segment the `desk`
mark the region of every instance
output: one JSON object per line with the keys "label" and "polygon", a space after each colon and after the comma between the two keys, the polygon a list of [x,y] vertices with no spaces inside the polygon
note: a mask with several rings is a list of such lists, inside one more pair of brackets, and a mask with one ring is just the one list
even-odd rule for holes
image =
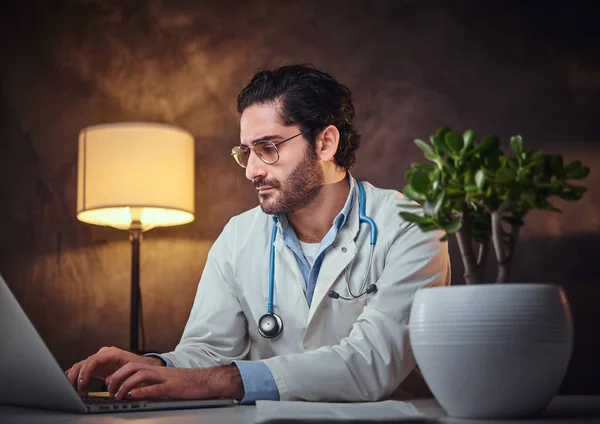
{"label": "desk", "polygon": [[[73,424],[131,424],[135,423],[158,424],[218,424],[253,423],[255,415],[255,406],[237,406],[218,408],[169,411],[130,412],[111,414],[80,415],[16,407],[0,406],[0,423],[5,424],[52,424],[56,423]],[[490,421],[470,420],[464,420],[447,417],[443,410],[434,399],[420,399],[411,401],[417,408],[427,416],[433,418],[432,422],[443,424],[503,424],[583,424],[600,423],[600,396],[557,396],[540,418],[523,420]]]}

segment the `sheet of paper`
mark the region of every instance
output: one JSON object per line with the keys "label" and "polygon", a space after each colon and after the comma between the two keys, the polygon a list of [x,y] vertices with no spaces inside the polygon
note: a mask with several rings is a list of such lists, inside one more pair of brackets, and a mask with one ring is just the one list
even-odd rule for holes
{"label": "sheet of paper", "polygon": [[381,402],[355,403],[329,403],[282,401],[256,401],[256,423],[274,423],[295,422],[348,422],[352,423],[373,422],[388,422],[421,423],[434,422],[433,419],[428,418],[409,402],[405,402],[388,400]]}

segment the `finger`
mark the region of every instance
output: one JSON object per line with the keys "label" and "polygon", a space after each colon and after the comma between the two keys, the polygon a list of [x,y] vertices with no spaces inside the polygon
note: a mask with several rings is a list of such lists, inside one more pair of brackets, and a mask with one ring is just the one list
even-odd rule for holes
{"label": "finger", "polygon": [[128,363],[114,372],[111,377],[107,389],[111,393],[115,393],[120,390],[121,385],[129,378],[134,374],[139,371],[143,369],[147,369],[151,366],[146,364],[140,363]]}
{"label": "finger", "polygon": [[143,398],[158,397],[167,396],[167,384],[152,384],[154,385],[139,386],[131,390],[129,394],[133,397],[138,398]]}
{"label": "finger", "polygon": [[[112,381],[112,374],[108,376],[104,379],[105,386],[106,384],[107,391],[109,391],[108,388],[110,385]],[[115,390],[117,390],[116,388]]]}
{"label": "finger", "polygon": [[78,374],[79,376],[79,371],[84,361],[80,361],[72,366],[68,371],[67,373],[67,377],[72,385],[76,387],[77,380]]}
{"label": "finger", "polygon": [[80,370],[77,379],[77,387],[80,392],[85,389],[91,380],[91,378],[96,370],[101,366],[109,366],[111,365],[117,367],[123,362],[123,351],[114,347],[106,348],[108,347],[103,347],[95,354],[89,357],[83,364]]}
{"label": "finger", "polygon": [[78,373],[75,378],[76,378],[76,386],[78,391],[80,392],[84,391],[91,379],[91,375],[99,364],[99,362],[95,355],[92,355],[85,361],[80,368]]}
{"label": "finger", "polygon": [[162,380],[158,374],[152,370],[148,369],[143,369],[138,371],[131,376],[123,382],[115,396],[115,400],[121,400],[132,390],[143,384],[148,385],[146,384],[158,383],[162,381]]}

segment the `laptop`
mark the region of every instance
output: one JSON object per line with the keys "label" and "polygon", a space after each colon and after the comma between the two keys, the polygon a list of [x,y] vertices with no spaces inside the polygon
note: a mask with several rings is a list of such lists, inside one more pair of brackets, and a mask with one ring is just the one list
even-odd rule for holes
{"label": "laptop", "polygon": [[166,398],[116,401],[107,397],[82,397],[72,385],[33,326],[6,284],[0,275],[0,404],[22,406],[79,413],[97,413],[214,407],[228,406],[236,403],[235,399],[225,398],[202,400],[174,400]]}

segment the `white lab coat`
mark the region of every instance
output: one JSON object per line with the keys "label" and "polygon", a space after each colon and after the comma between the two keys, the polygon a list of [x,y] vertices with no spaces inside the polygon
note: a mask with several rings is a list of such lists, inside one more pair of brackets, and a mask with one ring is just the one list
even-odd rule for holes
{"label": "white lab coat", "polygon": [[379,189],[365,182],[366,212],[378,225],[378,237],[369,276],[369,284],[377,283],[378,292],[350,301],[330,298],[326,295],[332,288],[343,296],[348,296],[344,280],[344,269],[354,261],[350,282],[354,292],[358,292],[366,271],[369,254],[369,225],[363,224],[359,228],[357,187],[352,210],[332,245],[327,249],[319,274],[311,306],[307,304],[304,280],[292,251],[284,245],[280,222],[275,243],[275,277],[274,310],[283,319],[283,331],[276,339],[265,339],[258,333],[257,322],[266,311],[268,292],[269,254],[273,219],[258,207],[232,218],[211,248],[199,285],[194,304],[180,343],[173,352],[163,354],[178,367],[208,367],[231,364],[234,360],[263,360],[272,373],[282,400],[335,401],[374,401],[391,394],[414,368],[415,361],[410,348],[406,326],[414,293],[421,287],[450,284],[450,266],[446,242],[440,242],[441,233],[437,231],[424,233],[416,226],[403,220],[398,214],[402,210],[415,212],[414,208],[401,208],[413,203],[394,190]]}

